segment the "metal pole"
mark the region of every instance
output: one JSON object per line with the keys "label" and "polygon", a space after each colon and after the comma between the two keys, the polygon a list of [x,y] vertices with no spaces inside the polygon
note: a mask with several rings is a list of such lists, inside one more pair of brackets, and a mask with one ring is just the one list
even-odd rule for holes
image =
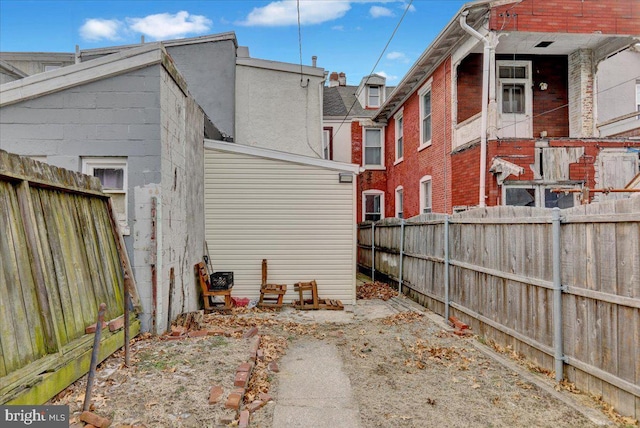
{"label": "metal pole", "polygon": [[372,233],[371,231],[372,247],[372,251],[371,255],[372,259],[371,275],[372,281],[376,282],[375,281],[375,234],[374,230],[376,224],[372,223],[371,227]]}
{"label": "metal pole", "polygon": [[[126,279],[125,278],[124,285],[124,339],[125,361],[125,366],[130,367],[130,311],[129,309],[130,295]],[[128,279],[128,275],[125,271],[124,276]]]}
{"label": "metal pole", "polygon": [[449,243],[449,215],[445,215],[444,224],[444,295],[444,300],[445,308],[444,310],[445,320],[449,321],[449,311],[450,307],[449,296],[449,268],[450,264]]}
{"label": "metal pole", "polygon": [[83,405],[83,411],[88,411],[90,407],[91,395],[91,391],[96,369],[97,367],[101,333],[102,328],[102,324],[104,321],[104,317],[106,310],[106,303],[101,303],[99,307],[98,318],[97,320],[92,353],[86,388],[85,397]]}
{"label": "metal pole", "polygon": [[560,208],[554,208],[552,212],[552,243],[553,273],[553,309],[554,331],[554,346],[555,350],[554,354],[555,366],[555,381],[560,382],[563,378],[563,347],[562,324],[562,295],[561,272],[561,237]]}
{"label": "metal pole", "polygon": [[399,271],[399,275],[398,292],[402,294],[403,274],[403,267],[404,245],[404,237],[405,221],[403,218],[401,221],[401,225],[400,248],[400,252]]}

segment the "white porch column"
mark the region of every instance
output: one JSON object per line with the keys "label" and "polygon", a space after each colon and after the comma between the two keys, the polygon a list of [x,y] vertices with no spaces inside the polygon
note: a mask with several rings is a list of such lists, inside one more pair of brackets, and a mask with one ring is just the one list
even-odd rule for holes
{"label": "white porch column", "polygon": [[569,115],[569,136],[573,138],[585,138],[594,137],[594,91],[593,52],[588,49],[579,49],[570,54],[568,58],[569,88],[568,87]]}

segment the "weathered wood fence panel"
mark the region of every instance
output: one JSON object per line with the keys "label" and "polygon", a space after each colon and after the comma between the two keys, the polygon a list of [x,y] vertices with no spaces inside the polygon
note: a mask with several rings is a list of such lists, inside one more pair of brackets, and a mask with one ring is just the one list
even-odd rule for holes
{"label": "weathered wood fence panel", "polygon": [[[38,404],[45,401],[87,371],[92,344],[90,335],[85,335],[85,328],[95,322],[98,306],[102,302],[107,304],[106,320],[120,317],[124,313],[123,272],[110,215],[107,196],[102,194],[99,180],[0,151],[0,403],[24,404]],[[122,345],[124,333],[106,331],[103,335],[104,348],[100,351],[103,359]],[[136,333],[140,324],[135,322],[132,328]]]}
{"label": "weathered wood fence panel", "polygon": [[[559,283],[554,282],[552,210],[521,207],[496,207],[474,210],[447,217],[443,215],[423,215],[406,220],[388,219],[375,223],[362,223],[359,229],[359,263],[365,272],[371,272],[371,253],[375,252],[375,271],[402,284],[404,292],[435,312],[444,316],[446,309],[472,326],[476,333],[503,346],[508,346],[550,371],[562,366],[562,375],[584,390],[601,396],[623,414],[640,418],[640,197],[625,200],[579,207],[562,211],[558,229]],[[553,310],[555,301],[562,310],[556,315]],[[371,227],[375,230],[375,246],[371,239]],[[444,250],[445,240],[449,247],[448,258]],[[445,235],[445,222],[449,232]]]}

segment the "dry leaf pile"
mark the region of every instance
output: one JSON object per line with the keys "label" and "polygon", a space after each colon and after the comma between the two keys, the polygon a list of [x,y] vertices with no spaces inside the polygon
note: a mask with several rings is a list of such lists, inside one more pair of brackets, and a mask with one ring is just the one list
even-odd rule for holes
{"label": "dry leaf pile", "polygon": [[272,377],[271,373],[268,369],[268,366],[271,362],[279,360],[281,356],[285,353],[288,344],[286,338],[267,335],[261,335],[260,348],[263,353],[263,360],[258,359],[252,372],[248,387],[244,399],[245,403],[250,403],[256,399],[260,393],[268,393],[271,386]]}
{"label": "dry leaf pile", "polygon": [[415,312],[405,312],[399,313],[383,318],[381,322],[386,325],[394,325],[411,323],[422,320],[424,315],[419,312]]}
{"label": "dry leaf pile", "polygon": [[377,281],[371,283],[366,283],[362,285],[356,287],[356,298],[365,300],[376,299],[380,299],[385,301],[397,296],[398,292],[385,283]]}

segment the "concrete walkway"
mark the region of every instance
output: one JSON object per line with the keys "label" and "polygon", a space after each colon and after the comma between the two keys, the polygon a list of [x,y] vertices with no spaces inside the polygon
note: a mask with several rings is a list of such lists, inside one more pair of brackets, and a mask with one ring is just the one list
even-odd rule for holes
{"label": "concrete walkway", "polygon": [[301,340],[295,342],[280,362],[278,395],[274,412],[273,428],[291,428],[344,427],[357,428],[361,427],[358,405],[353,397],[350,381],[343,369],[342,360],[335,345],[313,340]]}

